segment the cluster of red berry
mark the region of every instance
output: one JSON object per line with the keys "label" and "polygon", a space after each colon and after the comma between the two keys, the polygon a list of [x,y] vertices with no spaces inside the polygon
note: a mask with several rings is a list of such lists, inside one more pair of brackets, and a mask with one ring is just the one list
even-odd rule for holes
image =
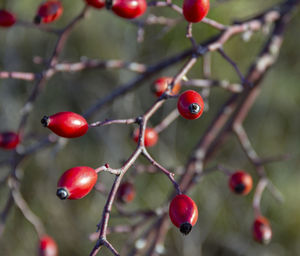
{"label": "cluster of red berry", "polygon": [[[197,206],[193,200],[189,197],[185,195],[181,194],[174,197],[170,204],[169,209],[169,215],[171,220],[174,225],[180,229],[180,232],[186,235],[191,231],[192,227],[196,224],[198,216],[198,210]],[[248,173],[244,171],[239,170],[230,175],[229,182],[229,186],[232,191],[237,194],[242,195],[247,195],[251,191],[253,182],[251,177]],[[253,224],[253,236],[255,240],[261,243],[265,244],[269,243],[272,237],[272,230],[268,220],[262,216],[257,216]]]}
{"label": "cluster of red berry", "polygon": [[[80,199],[86,196],[92,189],[95,185],[97,180],[97,171],[91,167],[85,166],[79,166],[70,169],[63,173],[58,182],[57,196],[61,199]],[[44,116],[41,121],[42,124],[59,136],[67,138],[74,138],[82,136],[87,132],[89,127],[85,118],[73,112],[60,112],[50,116]],[[188,234],[197,220],[198,214],[198,210],[196,205],[192,199],[185,195],[177,195],[172,201],[170,205],[169,212],[170,217],[174,225],[179,228],[183,234]],[[185,118],[193,120],[200,117],[204,109],[204,104],[201,95],[192,90],[187,90],[180,95],[177,105],[179,113]],[[246,195],[251,191],[253,182],[251,176],[247,173],[243,171],[237,171],[230,176],[229,185],[232,191],[237,194]],[[270,241],[272,233],[268,221],[263,217],[259,216],[255,221],[253,227],[253,235],[256,240],[265,243]],[[11,132],[0,133],[0,147],[7,149],[14,149],[20,141],[18,134]],[[120,186],[117,196],[121,202],[128,202],[132,201],[135,195],[135,190],[132,183],[126,182]],[[144,143],[145,147],[150,147],[155,145],[158,140],[158,133],[152,128],[146,128],[144,138]],[[172,79],[163,77],[155,81],[155,95],[160,96],[166,92],[168,85]],[[139,139],[139,129],[135,129],[133,138],[137,143]],[[175,85],[170,94],[173,95],[179,91],[181,85]]]}
{"label": "cluster of red berry", "polygon": [[[97,182],[98,174],[97,170],[87,166],[77,166],[65,171],[60,178],[57,185],[57,196],[61,199],[80,199],[86,196],[93,188]],[[41,123],[57,135],[66,138],[75,138],[85,135],[89,128],[89,125],[84,117],[72,112],[60,112],[53,115],[43,117]],[[179,228],[181,233],[187,235],[196,223],[198,218],[198,209],[196,204],[191,198],[184,194],[179,193],[172,200],[169,207],[169,215],[172,222],[175,226]],[[98,9],[105,7],[112,10],[118,16],[129,19],[135,18],[144,14],[147,8],[146,0],[85,0],[86,4]],[[201,96],[198,92],[191,90],[187,90],[180,94],[178,98],[177,107],[178,111],[182,117],[191,120],[199,118],[203,114],[204,108],[204,102]],[[209,9],[209,0],[183,0],[183,15],[187,21],[193,23],[201,21],[207,14]],[[63,7],[60,1],[54,0],[50,0],[40,5],[36,13],[34,20],[36,24],[53,22],[61,16],[63,12]],[[234,193],[242,195],[246,195],[251,191],[253,182],[251,176],[247,173],[243,171],[237,171],[230,175],[229,186]],[[161,77],[154,82],[152,90],[157,97],[177,96],[180,92],[182,86],[180,82],[172,85],[173,78],[169,77]],[[271,226],[266,218],[262,216],[257,216],[253,225],[253,235],[256,240],[262,243],[267,243],[271,240],[272,234]],[[20,134],[11,131],[0,133],[0,147],[4,149],[15,149],[21,141]],[[120,202],[125,203],[131,202],[135,196],[135,188],[132,182],[122,182],[117,193],[117,197]],[[40,255],[57,255],[57,245],[51,237],[45,235],[40,240]],[[150,147],[155,145],[158,141],[158,132],[153,128],[147,127],[144,132],[144,147]],[[9,27],[16,23],[16,19],[15,15],[5,10],[0,10],[0,26]],[[134,141],[138,144],[140,136],[140,129],[136,129],[133,134]]]}
{"label": "cluster of red berry", "polygon": [[[147,2],[144,0],[85,0],[86,4],[95,8],[100,9],[104,7],[111,10],[118,16],[123,18],[130,19],[136,18],[144,14],[147,8]],[[34,23],[38,24],[43,23],[50,23],[58,19],[62,15],[63,11],[63,6],[59,0],[48,0],[39,6],[34,19]],[[209,0],[184,0],[183,5],[183,15],[187,21],[192,23],[199,22],[207,15],[209,8]],[[13,26],[16,22],[16,16],[12,13],[6,10],[0,10],[0,26],[4,27],[8,27]]]}

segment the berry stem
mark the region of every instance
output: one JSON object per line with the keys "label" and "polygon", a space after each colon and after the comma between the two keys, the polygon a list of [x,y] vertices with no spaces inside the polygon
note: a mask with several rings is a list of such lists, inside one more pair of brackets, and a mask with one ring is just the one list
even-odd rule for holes
{"label": "berry stem", "polygon": [[146,149],[143,149],[143,154],[151,163],[153,165],[161,170],[170,180],[174,186],[174,187],[177,192],[177,194],[182,194],[182,193],[178,184],[174,178],[174,173],[173,173],[169,171],[158,163],[158,162],[153,159]]}
{"label": "berry stem", "polygon": [[254,213],[255,217],[257,217],[261,216],[261,211],[260,206],[262,195],[264,191],[268,184],[268,179],[266,178],[261,178],[258,183],[256,187],[255,192],[253,199],[253,205]]}

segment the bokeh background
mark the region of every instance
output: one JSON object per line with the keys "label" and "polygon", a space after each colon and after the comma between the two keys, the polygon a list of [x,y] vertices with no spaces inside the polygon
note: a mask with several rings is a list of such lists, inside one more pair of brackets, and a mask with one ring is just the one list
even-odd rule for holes
{"label": "bokeh background", "polygon": [[[285,202],[281,205],[266,191],[263,196],[262,213],[270,219],[273,230],[273,239],[270,245],[263,246],[253,242],[251,230],[253,215],[251,204],[253,192],[246,197],[235,196],[229,191],[227,178],[221,173],[216,172],[208,176],[189,193],[199,206],[199,220],[192,233],[184,238],[174,226],[169,231],[166,242],[166,255],[300,255],[300,206],[299,202],[300,128],[300,50],[300,14],[296,11],[294,17],[285,34],[285,40],[277,63],[268,73],[264,80],[261,93],[245,122],[245,127],[255,148],[260,156],[269,156],[289,153],[293,157],[288,161],[269,164],[265,167],[269,177],[285,196]],[[94,191],[86,198],[76,201],[59,201],[55,194],[57,181],[62,172],[77,165],[100,166],[107,162],[113,167],[119,167],[136,147],[130,136],[133,126],[116,126],[91,129],[86,136],[49,147],[26,159],[20,167],[19,173],[23,176],[21,190],[24,197],[32,209],[43,221],[49,234],[58,242],[60,255],[67,256],[88,255],[93,245],[88,239],[88,235],[96,230],[96,225],[100,219],[105,200],[102,195]],[[146,27],[144,43],[136,42],[137,27],[105,10],[98,11],[93,8],[85,20],[78,25],[72,33],[61,56],[61,60],[75,62],[84,56],[103,60],[120,59],[152,64],[190,47],[190,42],[185,37],[186,22],[181,22],[166,32],[160,25]],[[124,70],[105,70],[95,69],[76,73],[58,73],[49,82],[37,101],[26,129],[29,138],[21,145],[26,147],[50,132],[40,126],[40,120],[43,115],[64,111],[84,112],[98,100],[135,76],[132,72]],[[229,94],[222,89],[214,88],[210,98],[210,108],[200,120],[189,122],[180,118],[160,134],[159,144],[150,151],[161,164],[172,169],[184,165],[194,145]],[[6,30],[0,29],[0,70],[36,72],[41,70],[42,66],[33,63],[33,56],[49,57],[56,40],[56,36],[34,29],[17,26]],[[0,255],[11,256],[36,255],[38,239],[34,229],[14,206],[8,217],[5,231],[0,241]],[[0,80],[0,130],[16,130],[20,117],[20,111],[32,88],[34,83],[18,80]],[[90,122],[107,118],[131,118],[142,113],[156,100],[150,91],[151,82],[157,77],[152,77],[136,90],[117,100],[91,117]],[[134,202],[125,207],[129,210],[155,208],[166,200],[173,188],[165,176],[159,173],[139,175],[135,180],[137,196]],[[227,24],[236,19],[246,18],[280,2],[269,0],[233,0],[211,7],[208,17]],[[263,33],[256,33],[248,43],[238,36],[229,41],[225,46],[225,50],[245,73],[267,38]],[[218,153],[212,163],[221,163],[232,168],[244,169],[251,173],[257,182],[257,175],[240,148],[236,138],[232,136]],[[15,1],[0,1],[1,5],[16,13],[21,20],[31,21],[40,1],[29,0]],[[212,53],[212,78],[239,82],[233,68],[217,54]],[[51,26],[59,28],[64,26],[80,11],[84,4],[81,0],[63,0],[64,14],[60,20]],[[193,30],[195,38],[200,41],[216,34],[216,30],[204,24],[196,24]],[[151,120],[151,125],[155,125],[176,106],[176,101],[170,100]],[[168,8],[149,8],[148,13],[174,18],[178,15]],[[127,235],[109,235],[109,240],[119,249],[125,241]],[[201,59],[189,74],[188,78],[202,78]],[[174,75],[184,63],[180,63],[156,75]],[[2,209],[8,194],[7,188],[2,186],[0,190],[0,209]],[[113,175],[100,174],[99,180],[110,186],[113,181]],[[113,218],[110,224],[129,223],[127,219]],[[12,152],[0,151],[0,159],[7,159]],[[9,167],[0,167],[0,178],[9,172]],[[105,249],[98,255],[111,255]],[[145,163],[142,158],[138,163]]]}

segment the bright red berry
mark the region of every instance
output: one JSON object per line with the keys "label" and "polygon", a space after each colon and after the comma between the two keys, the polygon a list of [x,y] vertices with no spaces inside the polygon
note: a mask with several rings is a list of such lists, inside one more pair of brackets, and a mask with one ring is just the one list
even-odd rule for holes
{"label": "bright red berry", "polygon": [[195,91],[191,90],[187,90],[181,94],[178,100],[177,107],[179,112],[184,118],[192,120],[195,119],[199,118],[202,114],[204,109],[204,102],[200,94]]}
{"label": "bright red berry", "polygon": [[169,215],[172,222],[176,227],[180,228],[180,232],[181,232],[186,235],[189,233],[197,221],[198,217],[198,210],[197,206],[193,200],[189,197],[183,194],[174,197],[170,204],[169,209]]}
{"label": "bright red berry", "polygon": [[115,0],[113,1],[112,2],[112,11],[117,15],[123,18],[129,19],[138,18],[136,17],[143,15],[147,8],[147,4],[145,0]]}
{"label": "bright red berry", "polygon": [[41,122],[45,128],[46,127],[53,131],[56,134],[62,137],[68,138],[72,138],[79,137],[83,135],[87,132],[88,128],[88,124],[84,117],[80,115],[73,112],[60,112],[50,116],[44,116],[41,121]]}
{"label": "bright red berry", "polygon": [[39,256],[57,256],[58,254],[58,248],[56,243],[50,236],[46,235],[45,235],[40,239],[39,244]]}
{"label": "bright red berry", "polygon": [[17,147],[20,142],[20,137],[17,133],[9,131],[8,132],[4,132],[0,133],[0,148],[7,149],[7,150],[14,149]]}
{"label": "bright red berry", "polygon": [[[154,128],[146,128],[145,130],[144,139],[144,143],[145,147],[149,147],[153,146],[157,143],[158,139],[158,134]],[[138,142],[139,138],[139,128],[135,129],[133,134],[133,138],[135,142]]]}
{"label": "bright red berry", "polygon": [[75,167],[70,169],[63,173],[58,182],[57,196],[61,199],[78,199],[82,198],[88,194],[92,189],[96,183],[97,179],[97,175],[96,171],[92,168],[85,166]]}
{"label": "bright red berry", "polygon": [[242,170],[238,171],[237,171],[231,175],[229,181],[229,185],[232,191],[235,193],[243,195],[247,195],[251,190],[252,189],[253,181],[251,175],[244,171],[240,171]]}
{"label": "bright red berry", "polygon": [[56,20],[62,15],[63,11],[63,7],[60,1],[54,0],[50,0],[41,4],[38,9],[34,21],[35,24],[46,23],[50,23]]}
{"label": "bright red berry", "polygon": [[86,3],[91,6],[95,8],[98,8],[99,9],[105,6],[105,0],[85,0]]}
{"label": "bright red berry", "polygon": [[264,244],[268,244],[271,240],[272,236],[272,230],[269,222],[265,217],[261,216],[260,216],[256,218],[253,224],[253,236],[256,241]]}
{"label": "bright red berry", "polygon": [[209,6],[210,4],[209,0],[184,0],[183,5],[183,14],[185,18],[188,22],[196,23],[201,21],[207,14],[209,10]]}
{"label": "bright red berry", "polygon": [[[152,88],[153,94],[154,92],[156,96],[159,97],[165,92],[168,86],[172,81],[173,79],[170,77],[160,77],[162,78],[158,78],[154,83]],[[178,94],[181,88],[180,82],[176,84],[175,83],[170,94],[173,95],[174,95]]]}
{"label": "bright red berry", "polygon": [[128,203],[132,201],[135,197],[136,192],[135,191],[134,185],[130,182],[125,182],[120,185],[120,186],[117,193],[117,198],[120,202],[124,203]]}
{"label": "bright red berry", "polygon": [[15,15],[10,12],[9,12],[6,10],[0,10],[0,26],[3,27],[9,27],[14,25],[16,21],[16,19]]}

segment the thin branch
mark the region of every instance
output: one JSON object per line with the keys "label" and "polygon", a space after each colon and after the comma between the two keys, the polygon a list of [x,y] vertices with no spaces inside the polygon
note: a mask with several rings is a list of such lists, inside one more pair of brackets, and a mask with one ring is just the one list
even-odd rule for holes
{"label": "thin branch", "polygon": [[126,125],[136,123],[136,119],[132,119],[134,118],[130,119],[124,119],[114,120],[110,120],[100,121],[89,124],[89,127],[97,127],[109,125],[114,124],[128,124]]}
{"label": "thin branch", "polygon": [[239,77],[241,81],[242,85],[245,85],[247,82],[244,77],[240,70],[239,69],[236,63],[226,54],[222,48],[219,48],[218,51],[225,60],[232,65]]}
{"label": "thin branch", "polygon": [[0,71],[0,79],[16,79],[28,81],[32,81],[36,79],[36,75],[34,73],[26,72],[19,72],[11,71],[13,72],[4,71]]}
{"label": "thin branch", "polygon": [[182,86],[192,86],[201,88],[205,89],[206,88],[220,87],[221,88],[229,91],[233,93],[238,93],[242,92],[243,88],[244,87],[240,84],[232,83],[226,80],[219,80],[201,79],[189,79],[191,80],[181,82]]}
{"label": "thin branch", "polygon": [[201,22],[209,25],[217,29],[223,31],[221,30],[225,30],[230,26],[227,26],[214,20],[210,19],[206,17],[204,18],[203,18]]}
{"label": "thin branch", "polygon": [[255,192],[253,199],[253,206],[255,217],[257,217],[261,215],[261,213],[260,204],[263,192],[267,186],[268,184],[268,179],[266,178],[261,178],[258,183],[256,187]]}
{"label": "thin branch", "polygon": [[26,219],[33,225],[39,237],[42,237],[45,233],[45,229],[41,221],[32,211],[24,199],[21,194],[18,186],[17,181],[12,178],[10,178],[9,181],[9,185],[14,201],[17,206],[21,211]]}
{"label": "thin branch", "polygon": [[241,124],[237,123],[235,123],[233,127],[233,130],[237,136],[240,143],[249,160],[256,165],[256,164],[259,160],[259,158],[257,154],[253,148],[246,132]]}
{"label": "thin branch", "polygon": [[140,73],[144,73],[146,71],[147,67],[146,65],[140,63],[134,62],[128,62],[120,60],[108,60],[106,61],[94,59],[83,59],[82,61],[73,63],[68,63],[64,62],[58,63],[54,66],[54,69],[59,72],[76,72],[88,69],[117,69],[124,68],[134,72]]}
{"label": "thin branch", "polygon": [[108,172],[115,175],[120,175],[122,171],[121,169],[115,169],[109,168],[111,167],[107,164],[104,165],[99,167],[95,169],[96,173],[99,173],[103,171],[106,172]]}
{"label": "thin branch", "polygon": [[175,174],[169,171],[158,163],[159,162],[155,161],[147,151],[147,150],[144,149],[143,151],[143,155],[151,162],[151,164],[158,168],[169,178],[178,194],[180,194],[182,193],[180,189],[178,184],[174,178],[174,176]]}
{"label": "thin branch", "polygon": [[179,113],[177,109],[177,108],[175,109],[168,114],[159,124],[154,127],[155,131],[159,134],[160,133],[165,129],[179,117]]}

